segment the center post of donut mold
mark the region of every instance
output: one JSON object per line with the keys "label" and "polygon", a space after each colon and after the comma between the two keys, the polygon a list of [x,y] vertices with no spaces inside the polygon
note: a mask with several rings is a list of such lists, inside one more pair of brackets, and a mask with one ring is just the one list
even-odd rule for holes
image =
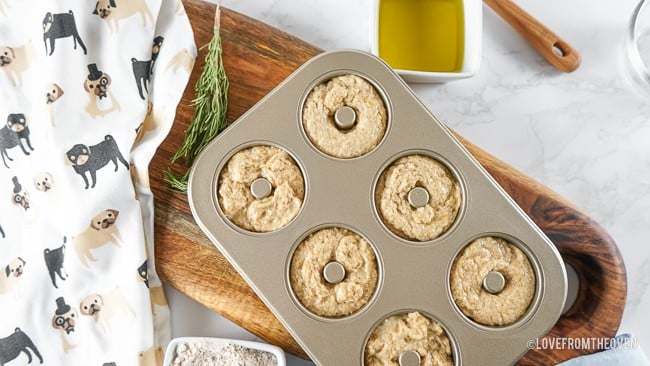
{"label": "center post of donut mold", "polygon": [[421,363],[421,358],[418,352],[413,350],[407,350],[409,351],[402,352],[399,356],[398,360],[399,364],[399,366],[419,366]]}
{"label": "center post of donut mold", "polygon": [[345,278],[346,272],[344,266],[340,263],[336,261],[330,261],[323,269],[323,276],[329,284],[337,284],[341,282]]}
{"label": "center post of donut mold", "polygon": [[337,127],[342,130],[348,130],[354,127],[356,123],[356,113],[352,107],[344,106],[339,108],[335,111],[334,118],[335,123]]}
{"label": "center post of donut mold", "polygon": [[407,198],[410,205],[414,208],[420,208],[425,206],[428,204],[430,197],[429,192],[425,188],[421,187],[415,187],[408,192]]}
{"label": "center post of donut mold", "polygon": [[492,294],[496,294],[500,293],[504,289],[506,282],[505,278],[501,272],[495,271],[491,271],[484,277],[482,287],[488,292]]}
{"label": "center post of donut mold", "polygon": [[260,199],[266,198],[270,195],[272,190],[272,186],[270,182],[265,178],[261,177],[254,180],[251,184],[250,189],[251,193],[255,198]]}

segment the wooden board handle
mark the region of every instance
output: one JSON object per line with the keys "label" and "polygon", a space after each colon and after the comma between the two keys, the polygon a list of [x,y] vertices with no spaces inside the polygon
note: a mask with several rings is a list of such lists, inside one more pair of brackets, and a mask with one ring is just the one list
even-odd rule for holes
{"label": "wooden board handle", "polygon": [[[614,241],[600,225],[556,193],[474,145],[460,136],[455,135],[476,158],[557,247],[564,261],[575,269],[580,282],[578,297],[570,310],[562,316],[551,330],[544,338],[609,338],[614,336],[619,326],[626,299],[626,272],[622,257]],[[562,361],[598,351],[594,343],[593,348],[555,349],[532,349],[518,362],[516,366],[554,365]]]}
{"label": "wooden board handle", "polygon": [[571,72],[577,69],[581,62],[581,56],[576,50],[565,41],[532,16],[510,0],[483,0],[489,6],[507,22],[534,48],[555,67],[564,72]]}

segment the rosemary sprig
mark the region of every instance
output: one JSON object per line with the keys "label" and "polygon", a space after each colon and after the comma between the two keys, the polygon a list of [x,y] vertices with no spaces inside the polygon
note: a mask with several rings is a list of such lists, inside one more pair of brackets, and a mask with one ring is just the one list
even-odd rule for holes
{"label": "rosemary sprig", "polygon": [[[228,103],[227,95],[229,84],[223,64],[220,31],[220,6],[217,4],[214,23],[214,36],[207,45],[208,49],[201,74],[195,86],[196,97],[191,103],[196,107],[193,118],[188,129],[186,130],[183,144],[170,161],[172,164],[182,157],[188,167],[192,165],[194,160],[214,137],[226,127],[226,114]],[[189,168],[183,175],[176,175],[169,167],[165,172],[165,180],[171,189],[178,192],[187,193],[189,173]]]}

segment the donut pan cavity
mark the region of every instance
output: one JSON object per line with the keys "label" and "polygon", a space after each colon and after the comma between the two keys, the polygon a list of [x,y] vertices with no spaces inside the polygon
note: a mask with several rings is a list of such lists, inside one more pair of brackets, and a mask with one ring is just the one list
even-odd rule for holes
{"label": "donut pan cavity", "polygon": [[[318,365],[363,365],[365,342],[377,324],[391,314],[409,311],[419,311],[441,323],[451,341],[455,365],[507,365],[515,363],[527,350],[526,341],[543,336],[555,324],[561,313],[566,295],[566,274],[560,255],[551,242],[439,121],[426,109],[409,88],[382,60],[360,51],[336,51],[319,55],[302,66],[213,141],[195,162],[190,179],[189,200],[193,215],[202,229]],[[292,253],[303,238],[324,227],[341,227],[356,232],[371,244],[378,262],[378,283],[374,294],[366,305],[352,315],[335,319],[314,315],[299,303],[292,292],[288,274]],[[536,292],[526,314],[515,323],[501,327],[479,325],[463,315],[454,302],[450,292],[449,274],[454,260],[459,252],[474,239],[487,235],[501,237],[518,246],[528,256],[536,276]],[[301,211],[288,225],[266,233],[253,233],[236,227],[221,212],[217,196],[217,187],[220,171],[234,153],[253,145],[270,145],[286,150],[302,170],[305,186],[305,195]],[[379,218],[374,200],[375,186],[383,170],[399,157],[413,153],[427,155],[443,163],[461,184],[462,202],[455,222],[446,233],[431,241],[417,242],[404,239],[392,233]],[[363,156],[351,159],[333,158],[317,150],[302,130],[302,104],[313,87],[335,76],[351,73],[360,76],[372,83],[385,101],[388,119],[385,136],[376,148]]]}

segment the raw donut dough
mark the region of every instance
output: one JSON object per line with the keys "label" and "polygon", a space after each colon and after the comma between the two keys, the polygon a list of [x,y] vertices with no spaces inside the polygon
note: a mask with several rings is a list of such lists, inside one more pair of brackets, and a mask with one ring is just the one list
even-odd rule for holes
{"label": "raw donut dough", "polygon": [[[306,133],[311,142],[320,150],[328,155],[340,158],[353,158],[366,154],[378,145],[385,133],[387,122],[387,113],[382,99],[373,86],[367,81],[357,75],[344,75],[333,78],[327,83],[316,86],[309,95],[306,100],[303,111],[303,125]],[[334,120],[334,115],[337,109],[347,105],[356,111],[356,125],[349,130],[341,130],[336,127]]]}
{"label": "raw donut dough", "polygon": [[[464,248],[453,264],[450,277],[452,295],[457,305],[464,314],[480,324],[495,326],[502,326],[512,324],[523,316],[529,307],[535,292],[536,278],[530,263],[524,252],[504,239],[489,236],[477,239]],[[506,278],[505,288],[499,294],[491,294],[482,287],[483,279],[491,271],[498,271]]]}
{"label": "raw donut dough", "polygon": [[[327,317],[340,317],[353,314],[367,303],[373,294],[377,285],[378,274],[376,257],[369,243],[359,235],[348,230],[340,228],[326,228],[309,235],[297,248],[292,258],[290,269],[290,283],[298,300],[308,309],[315,314]],[[345,269],[346,275],[342,282],[331,284],[325,281],[322,274],[324,266],[334,260],[342,264]]]}
{"label": "raw donut dough", "polygon": [[[219,203],[226,217],[241,228],[257,232],[268,232],[281,228],[290,222],[298,213],[301,207],[304,196],[304,180],[300,170],[291,157],[284,151],[278,148],[269,146],[255,146],[238,152],[232,156],[221,172],[219,179],[218,194]],[[262,199],[255,199],[250,190],[250,186],[253,181],[261,177],[266,178],[272,185],[272,194]]]}
{"label": "raw donut dough", "polygon": [[[381,176],[377,185],[375,197],[377,207],[383,222],[393,233],[405,239],[422,241],[433,240],[449,229],[455,220],[461,203],[461,192],[460,185],[449,171],[439,162],[429,157],[421,155],[409,155],[399,159],[389,166]],[[414,187],[424,187],[429,193],[429,202],[423,207],[413,208],[408,201],[408,194]]]}
{"label": "raw donut dough", "polygon": [[369,338],[364,352],[365,366],[399,366],[398,360],[401,353],[408,351],[416,351],[420,356],[422,366],[453,366],[453,362],[450,341],[441,325],[417,312],[414,312],[391,316],[378,325]]}

